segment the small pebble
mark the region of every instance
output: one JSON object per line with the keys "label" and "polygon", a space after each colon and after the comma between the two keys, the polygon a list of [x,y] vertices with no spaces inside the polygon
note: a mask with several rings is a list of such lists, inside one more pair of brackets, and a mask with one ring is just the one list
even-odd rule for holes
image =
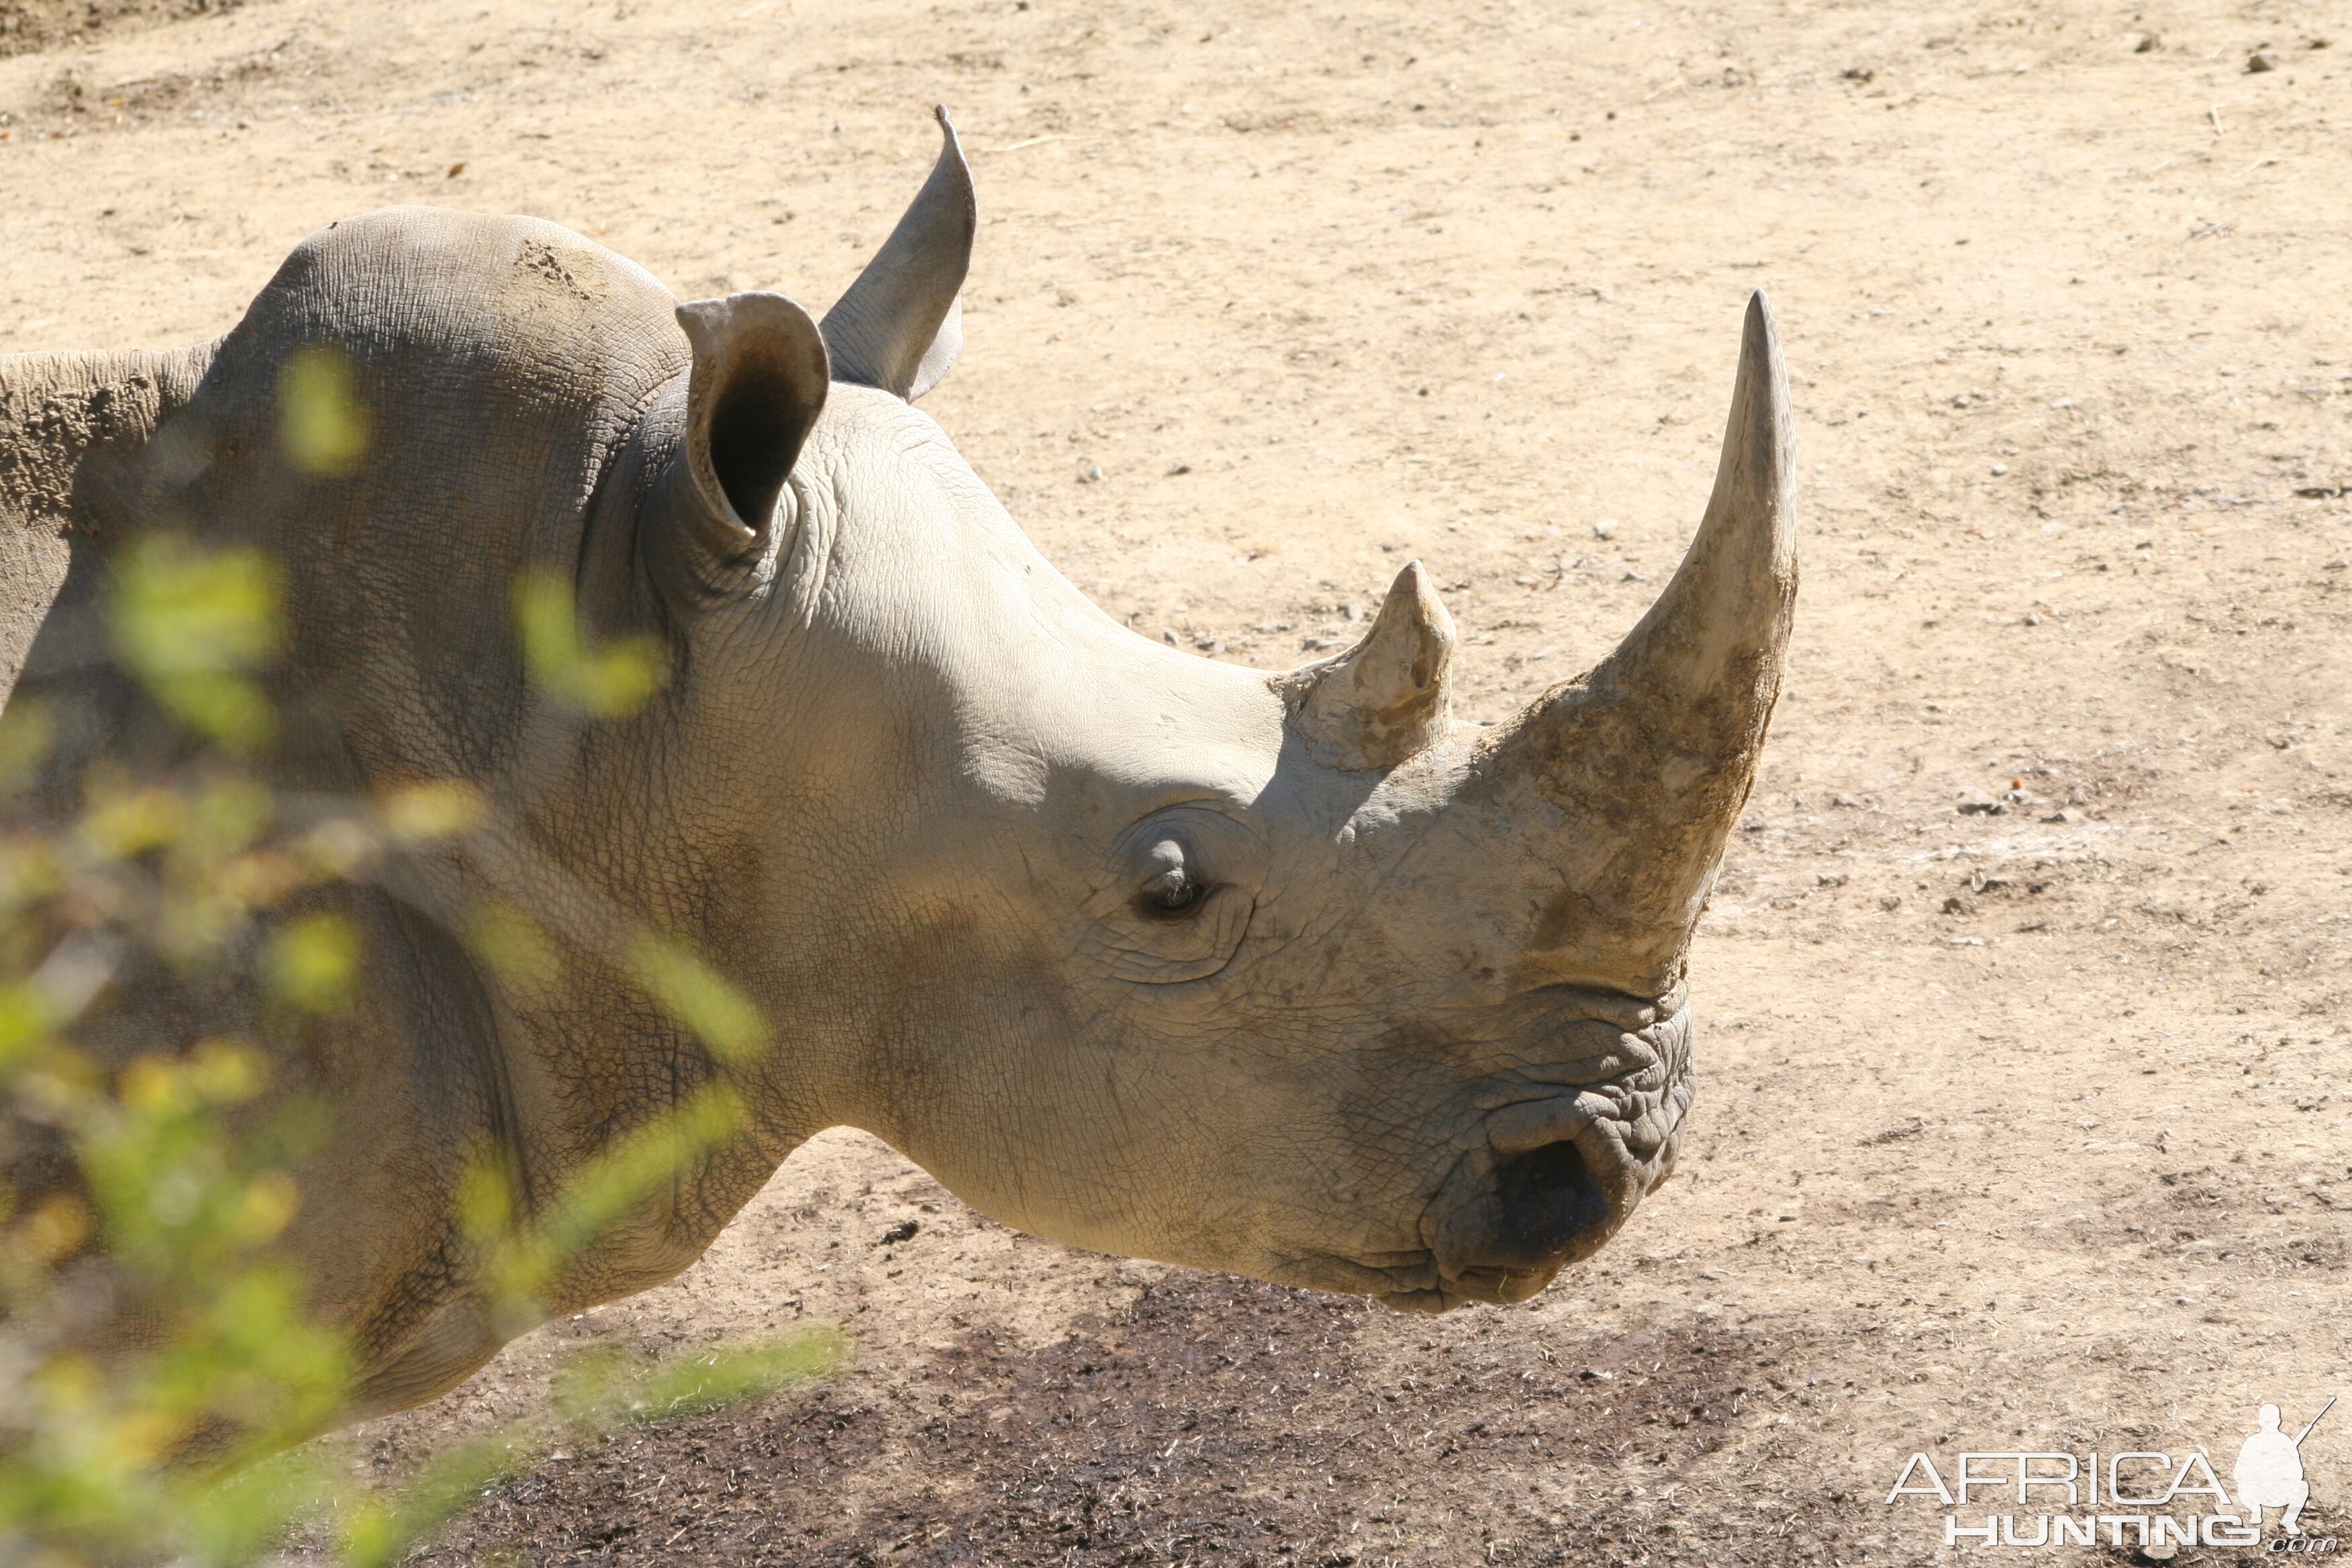
{"label": "small pebble", "polygon": [[1604,519],[1595,522],[1592,526],[1592,531],[1596,538],[1605,540],[1612,538],[1617,530],[1618,524],[1614,520]]}
{"label": "small pebble", "polygon": [[2266,51],[2257,51],[2249,58],[2245,68],[2247,74],[2257,74],[2272,71],[2277,68],[2278,61],[2275,54]]}

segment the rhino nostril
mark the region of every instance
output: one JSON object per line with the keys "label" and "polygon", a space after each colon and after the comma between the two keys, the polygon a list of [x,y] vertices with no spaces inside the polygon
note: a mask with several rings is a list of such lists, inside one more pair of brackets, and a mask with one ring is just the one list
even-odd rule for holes
{"label": "rhino nostril", "polygon": [[1495,1172],[1499,1217],[1496,1237],[1498,1257],[1514,1260],[1557,1258],[1591,1233],[1607,1231],[1612,1209],[1598,1177],[1573,1142],[1559,1141],[1503,1162]]}

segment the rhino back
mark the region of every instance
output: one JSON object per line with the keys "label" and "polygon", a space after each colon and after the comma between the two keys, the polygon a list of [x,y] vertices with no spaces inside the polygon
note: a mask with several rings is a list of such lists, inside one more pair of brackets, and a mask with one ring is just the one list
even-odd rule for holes
{"label": "rhino back", "polygon": [[187,403],[211,360],[215,344],[175,351],[33,353],[0,356],[0,703],[12,692],[31,646],[66,580],[71,532],[93,533],[104,517],[133,510],[130,498],[137,456],[162,424]]}

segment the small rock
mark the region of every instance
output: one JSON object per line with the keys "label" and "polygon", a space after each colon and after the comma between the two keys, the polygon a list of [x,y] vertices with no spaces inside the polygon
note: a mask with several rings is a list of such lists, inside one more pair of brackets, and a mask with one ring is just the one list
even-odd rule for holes
{"label": "small rock", "polygon": [[2141,34],[2134,47],[2134,52],[2138,53],[2153,52],[2160,47],[2160,38],[2158,34],[2152,31]]}
{"label": "small rock", "polygon": [[2006,464],[1996,463],[1990,466],[1990,471],[1994,477],[2005,476],[2009,470]]}
{"label": "small rock", "polygon": [[894,1245],[912,1238],[920,1228],[919,1221],[909,1217],[891,1226],[882,1236],[880,1245]]}
{"label": "small rock", "polygon": [[1873,80],[1875,73],[1871,68],[1856,66],[1845,68],[1842,73],[1843,79],[1865,84]]}
{"label": "small rock", "polygon": [[1104,477],[1104,472],[1098,463],[1089,462],[1081,468],[1076,476],[1078,482],[1088,483],[1100,481]]}
{"label": "small rock", "polygon": [[1176,634],[1171,630],[1163,630],[1161,637],[1163,642],[1170,646],[1176,646],[1178,641]]}
{"label": "small rock", "polygon": [[2175,1560],[2179,1550],[2172,1542],[2148,1543],[2140,1547],[2137,1554],[2139,1560],[2146,1563],[2168,1563]]}
{"label": "small rock", "polygon": [[1166,471],[1169,478],[1189,474],[1192,470],[1189,463],[1179,461],[1171,465]]}
{"label": "small rock", "polygon": [[1592,531],[1596,538],[1606,540],[1612,538],[1617,531],[1618,525],[1614,520],[1604,519],[1595,522],[1592,526]]}
{"label": "small rock", "polygon": [[2246,74],[2256,74],[2269,72],[2277,69],[2278,62],[2275,53],[2259,49],[2249,57],[2245,68]]}

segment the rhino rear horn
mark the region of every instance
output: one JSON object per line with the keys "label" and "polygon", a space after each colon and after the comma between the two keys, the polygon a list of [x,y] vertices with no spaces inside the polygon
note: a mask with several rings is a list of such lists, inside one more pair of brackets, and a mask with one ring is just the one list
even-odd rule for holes
{"label": "rhino rear horn", "polygon": [[1604,983],[1654,995],[1676,977],[1723,847],[1747,800],[1780,683],[1797,588],[1793,518],[1793,461],[1787,377],[1769,303],[1759,291],[1750,299],[1723,452],[1705,517],[1675,576],[1624,641],[1584,679],[1545,694],[1494,745],[1483,766],[1485,790],[1512,800],[1549,802],[1556,837],[1548,847],[1564,886],[1557,908],[1541,921],[1530,963],[1577,983]]}
{"label": "rhino rear horn", "polygon": [[655,506],[656,537],[684,546],[692,576],[714,584],[732,566],[761,550],[789,473],[824,405],[829,384],[826,347],[816,325],[800,305],[779,293],[748,292],[679,304],[676,317],[692,349],[681,447],[665,476]]}
{"label": "rhino rear horn", "polygon": [[1391,768],[1444,736],[1451,721],[1449,666],[1456,637],[1454,624],[1419,561],[1408,563],[1394,581],[1369,632],[1347,652],[1282,677],[1293,727],[1318,762],[1341,770]]}
{"label": "rhino rear horn", "polygon": [[823,320],[823,333],[832,351],[835,376],[845,382],[878,387],[911,401],[923,395],[945,377],[961,346],[961,289],[966,277],[976,231],[976,203],[970,173],[946,108],[934,109],[943,137],[942,149],[931,174],[881,248]]}

